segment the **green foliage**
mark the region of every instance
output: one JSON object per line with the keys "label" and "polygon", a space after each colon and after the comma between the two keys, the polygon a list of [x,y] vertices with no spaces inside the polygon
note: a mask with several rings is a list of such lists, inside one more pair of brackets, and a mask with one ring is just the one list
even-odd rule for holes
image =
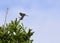
{"label": "green foliage", "polygon": [[19,19],[18,21],[16,17],[16,20],[12,21],[10,21],[12,22],[8,24],[7,23],[5,27],[1,26],[0,29],[0,43],[32,43],[33,40],[30,39],[34,32],[32,32],[32,28],[31,30],[30,28],[28,32],[26,32],[26,29],[23,24],[19,24]]}

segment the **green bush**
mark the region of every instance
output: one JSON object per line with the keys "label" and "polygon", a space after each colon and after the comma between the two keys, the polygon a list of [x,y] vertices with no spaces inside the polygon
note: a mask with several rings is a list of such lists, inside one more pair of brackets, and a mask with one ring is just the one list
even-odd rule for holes
{"label": "green bush", "polygon": [[4,26],[0,26],[0,43],[32,43],[33,40],[30,39],[34,32],[31,31],[33,30],[29,28],[28,32],[26,32],[26,29],[23,24],[19,23],[19,19],[18,21],[16,17],[16,20],[9,22],[11,23],[6,24],[5,28]]}

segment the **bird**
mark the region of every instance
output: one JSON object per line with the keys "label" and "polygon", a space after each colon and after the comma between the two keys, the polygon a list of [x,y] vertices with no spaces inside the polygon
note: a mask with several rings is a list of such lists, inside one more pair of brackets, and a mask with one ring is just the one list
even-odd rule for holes
{"label": "bird", "polygon": [[24,13],[21,13],[20,11],[19,15],[21,16],[20,20],[24,20],[22,19],[26,16],[29,16]]}

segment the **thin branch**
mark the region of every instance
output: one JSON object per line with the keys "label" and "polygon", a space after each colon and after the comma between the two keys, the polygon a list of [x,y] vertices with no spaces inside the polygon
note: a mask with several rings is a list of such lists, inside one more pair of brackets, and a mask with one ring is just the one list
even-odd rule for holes
{"label": "thin branch", "polygon": [[4,23],[4,28],[6,24],[6,21],[8,13],[8,9],[7,7],[5,18]]}

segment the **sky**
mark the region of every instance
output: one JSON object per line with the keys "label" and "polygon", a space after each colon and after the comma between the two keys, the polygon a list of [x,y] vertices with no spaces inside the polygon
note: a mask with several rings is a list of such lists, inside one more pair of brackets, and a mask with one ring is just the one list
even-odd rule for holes
{"label": "sky", "polygon": [[9,9],[7,17],[7,23],[8,23],[12,20],[16,20],[14,19],[19,17],[19,12],[22,12],[27,14],[28,16],[29,17],[26,16],[23,21],[21,21],[28,29],[29,27],[33,29],[32,30],[35,32],[34,35],[30,38],[34,40],[33,43],[60,43],[60,0],[0,0],[0,18],[1,22],[0,20],[0,25],[4,24],[5,12],[6,14],[6,8],[10,8]]}

